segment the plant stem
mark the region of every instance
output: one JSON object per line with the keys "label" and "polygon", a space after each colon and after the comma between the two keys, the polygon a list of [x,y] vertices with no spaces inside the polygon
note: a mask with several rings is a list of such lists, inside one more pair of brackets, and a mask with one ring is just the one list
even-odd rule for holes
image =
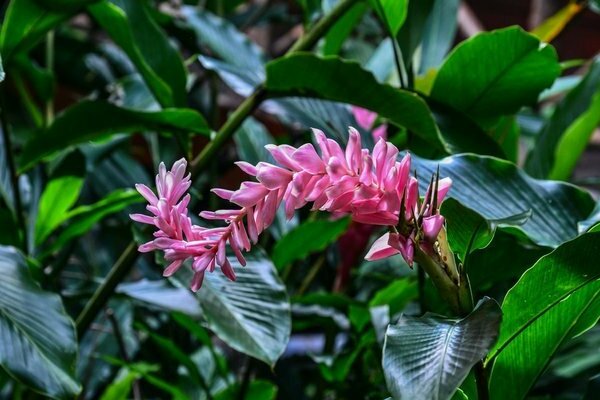
{"label": "plant stem", "polygon": [[297,292],[298,296],[302,295],[307,290],[314,279],[324,264],[325,260],[325,256],[321,255],[310,269]]}
{"label": "plant stem", "polygon": [[[54,62],[54,49],[55,35],[54,30],[50,30],[46,36],[46,52],[45,57],[46,67],[49,73],[53,74]],[[45,117],[46,126],[49,126],[52,122],[54,118],[54,103],[52,97],[46,102]]]}
{"label": "plant stem", "polygon": [[22,250],[27,254],[27,232],[24,212],[19,185],[19,179],[12,150],[13,147],[8,124],[4,92],[0,94],[1,98],[0,121],[4,145],[4,149],[7,165],[10,176],[13,195],[14,209],[16,216],[17,222],[20,228],[22,236]]}
{"label": "plant stem", "polygon": [[98,313],[105,305],[116,287],[131,269],[138,254],[135,242],[132,240],[116,262],[112,267],[108,275],[105,280],[94,293],[91,298],[86,304],[84,308],[77,318],[76,322],[77,334],[81,338],[95,318]]}

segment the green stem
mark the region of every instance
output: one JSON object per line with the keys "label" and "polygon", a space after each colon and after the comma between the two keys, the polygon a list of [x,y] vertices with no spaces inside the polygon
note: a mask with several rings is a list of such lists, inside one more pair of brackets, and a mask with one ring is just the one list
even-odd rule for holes
{"label": "green stem", "polygon": [[[46,36],[46,58],[45,60],[47,69],[52,75],[54,66],[54,49],[55,35],[54,30],[50,30]],[[54,105],[53,98],[51,98],[46,102],[45,117],[46,126],[49,126],[52,122],[54,118]]]}
{"label": "green stem", "polygon": [[105,305],[116,287],[129,272],[135,261],[138,255],[136,245],[133,240],[127,247],[113,266],[105,280],[96,290],[82,311],[77,318],[76,325],[78,337],[82,338],[84,333],[89,327],[98,313]]}

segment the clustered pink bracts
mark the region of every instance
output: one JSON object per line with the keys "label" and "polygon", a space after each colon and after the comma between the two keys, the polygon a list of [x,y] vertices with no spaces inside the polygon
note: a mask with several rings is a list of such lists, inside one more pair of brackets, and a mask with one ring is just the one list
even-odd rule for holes
{"label": "clustered pink bracts", "polygon": [[193,225],[188,215],[190,175],[185,176],[187,162],[183,159],[177,161],[169,172],[162,162],[156,179],[157,195],[145,185],[136,185],[137,189],[149,203],[147,210],[154,215],[134,214],[130,217],[135,221],[156,226],[158,230],[154,232],[155,239],[138,247],[142,253],[160,249],[169,263],[164,272],[165,277],[174,274],[187,259],[192,259],[193,279],[190,287],[195,291],[200,288],[206,271],[212,272],[217,265],[229,279],[234,280],[235,274],[226,254],[227,243],[242,266],[246,264],[242,251],[249,251],[262,231],[272,223],[279,205],[284,202],[286,216],[291,219],[295,210],[313,202],[313,210],[327,211],[335,216],[350,215],[355,221],[367,224],[400,227],[391,233],[387,233],[374,243],[366,258],[372,260],[399,254],[412,266],[415,242],[427,252],[435,241],[444,221],[437,209],[450,187],[451,179],[433,180],[422,204],[419,198],[417,178],[410,176],[410,154],[405,155],[401,161],[397,161],[399,150],[393,145],[380,138],[372,152],[361,147],[360,134],[350,127],[348,146],[343,150],[335,140],[327,139],[321,130],[313,130],[320,152],[320,156],[311,143],[297,148],[287,145],[267,145],[268,150],[278,165],[261,162],[254,166],[245,162],[237,162],[238,167],[258,180],[243,182],[238,190],[212,189],[216,195],[237,205],[242,208],[201,212],[200,216],[209,220],[221,220],[227,224],[223,227],[209,228]]}

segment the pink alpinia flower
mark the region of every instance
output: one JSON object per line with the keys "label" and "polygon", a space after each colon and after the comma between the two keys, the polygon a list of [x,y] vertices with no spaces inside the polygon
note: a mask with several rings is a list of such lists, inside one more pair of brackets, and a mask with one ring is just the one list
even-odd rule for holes
{"label": "pink alpinia flower", "polygon": [[414,251],[413,242],[417,239],[428,243],[434,241],[444,221],[437,211],[438,206],[449,188],[449,181],[436,181],[437,195],[426,195],[424,203],[419,204],[416,178],[410,177],[410,154],[397,161],[398,148],[380,138],[372,152],[362,148],[360,134],[350,127],[348,144],[345,149],[318,130],[313,130],[320,153],[310,143],[297,148],[286,145],[266,146],[278,165],[261,162],[254,166],[245,162],[237,162],[238,167],[258,181],[243,182],[238,190],[212,189],[216,195],[235,204],[241,208],[200,212],[203,219],[224,221],[225,227],[207,228],[192,224],[188,214],[189,195],[185,194],[191,184],[189,174],[184,177],[187,164],[183,159],[176,162],[169,172],[161,162],[156,180],[157,194],[144,185],[136,185],[137,190],[150,202],[146,209],[153,215],[134,214],[130,217],[135,221],[156,226],[153,240],[140,246],[138,251],[145,252],[156,250],[163,251],[166,260],[170,262],[164,272],[164,276],[170,276],[178,270],[186,260],[190,260],[194,275],[191,287],[194,292],[200,288],[206,271],[213,272],[217,265],[229,279],[235,280],[235,274],[226,254],[226,246],[230,247],[240,264],[246,264],[242,251],[249,251],[260,235],[273,221],[279,205],[284,202],[286,215],[291,219],[295,210],[309,203],[313,203],[313,209],[326,211],[336,216],[349,214],[355,222],[374,225],[400,226],[400,233],[387,234],[376,242],[366,258],[375,259],[400,252],[411,265]]}

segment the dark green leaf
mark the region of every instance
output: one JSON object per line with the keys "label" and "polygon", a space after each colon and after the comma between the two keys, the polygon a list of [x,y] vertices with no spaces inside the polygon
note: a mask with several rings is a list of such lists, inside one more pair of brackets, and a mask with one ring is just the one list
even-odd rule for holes
{"label": "dark green leaf", "polygon": [[[342,47],[344,42],[350,34],[357,26],[367,10],[367,4],[359,2],[353,6],[343,15],[335,23],[328,31],[323,40],[323,44],[321,51],[323,55],[333,55],[338,54]],[[325,10],[326,14],[329,10]]]}
{"label": "dark green leaf", "polygon": [[[244,397],[245,399],[254,400],[276,400],[278,389],[271,381],[257,380],[252,380],[247,387]],[[228,387],[214,396],[214,400],[234,400],[238,399],[241,388],[239,384],[235,384]]]}
{"label": "dark green leaf", "polygon": [[209,129],[202,115],[191,109],[167,109],[155,112],[143,112],[130,110],[102,101],[82,101],[69,108],[56,118],[51,126],[34,137],[27,143],[21,157],[21,168],[26,169],[45,157],[69,147],[87,142],[91,140],[98,140],[112,134],[127,132],[132,133],[144,131],[191,132],[208,135]]}
{"label": "dark green leaf", "polygon": [[59,296],[42,290],[30,277],[25,260],[13,247],[0,247],[0,294],[0,349],[0,365],[14,377],[39,392],[54,398],[74,398],[81,389],[74,376],[74,372],[77,344],[73,322],[66,314]]}
{"label": "dark green leaf", "polygon": [[[589,215],[595,205],[589,193],[569,184],[537,180],[530,177],[512,163],[490,157],[465,154],[448,157],[444,159],[435,161],[413,157],[413,163],[419,176],[427,177],[435,173],[439,165],[441,177],[451,177],[453,184],[449,195],[488,220],[500,220],[531,211],[531,217],[522,225],[515,229],[522,231],[537,244],[545,246],[556,246],[577,236],[577,223]],[[426,190],[427,180],[421,179],[423,194]]]}
{"label": "dark green leaf", "polygon": [[387,85],[378,83],[372,74],[362,69],[358,63],[346,61],[333,57],[320,58],[309,54],[296,54],[270,62],[267,66],[266,89],[277,95],[315,97],[352,104],[372,110],[393,123],[409,129],[435,149],[443,152],[445,148],[430,111],[425,102],[416,94]]}
{"label": "dark green leaf", "polygon": [[502,313],[497,303],[493,300],[486,297],[478,304],[473,312],[461,320],[448,319],[428,312],[422,318],[402,316],[397,324],[388,326],[383,352],[383,367],[388,388],[395,399],[434,400],[443,400],[450,399],[474,365],[484,357],[497,339]]}
{"label": "dark green leaf", "polygon": [[585,220],[579,222],[578,227],[579,232],[582,233],[587,231],[599,222],[600,222],[600,202],[598,202],[595,207],[593,211],[590,214]]}
{"label": "dark green leaf", "polygon": [[[289,340],[291,325],[290,306],[285,287],[278,277],[274,266],[264,253],[256,251],[247,256],[247,265],[243,268],[234,257],[229,259],[237,275],[236,281],[232,282],[219,272],[206,274],[202,288],[198,293],[198,299],[211,330],[232,348],[263,361],[273,366],[285,349]],[[189,270],[179,272],[178,276],[184,276],[186,272],[191,275]]]}
{"label": "dark green leaf", "polygon": [[8,152],[13,150],[7,147],[4,141],[4,134],[1,130],[2,128],[0,127],[0,195],[7,207],[13,213],[15,209],[14,204],[14,194],[12,184],[12,180],[9,167],[8,160]]}
{"label": "dark green leaf", "polygon": [[322,220],[307,221],[292,230],[278,241],[273,248],[272,259],[277,268],[281,269],[294,261],[305,258],[312,253],[324,250],[327,246],[335,241],[342,234],[346,231],[349,223],[349,219],[345,218],[334,221]]}
{"label": "dark green leaf", "polygon": [[527,171],[535,177],[557,179],[567,179],[571,174],[579,158],[586,146],[592,133],[600,121],[600,57],[597,57],[592,64],[590,70],[582,81],[573,89],[567,95],[559,104],[553,114],[540,133],[527,159],[526,166]]}
{"label": "dark green leaf", "polygon": [[50,30],[55,26],[69,17],[68,13],[49,10],[41,6],[34,0],[11,0],[6,11],[2,25],[2,29],[0,33],[0,50],[6,63],[16,52],[23,51],[27,51],[37,43]]}
{"label": "dark green leaf", "polygon": [[422,74],[433,68],[437,68],[442,62],[447,53],[451,47],[455,37],[457,26],[457,16],[459,0],[434,0],[434,4],[425,25],[422,43],[420,71]]}
{"label": "dark green leaf", "polygon": [[543,257],[523,275],[517,284],[506,294],[502,307],[505,317],[498,342],[488,357],[494,360],[490,381],[492,399],[523,398],[543,371],[556,350],[567,340],[592,327],[600,316],[600,274],[597,267],[597,258],[600,251],[600,233],[588,233],[564,244],[548,255]]}
{"label": "dark green leaf", "polygon": [[560,70],[555,50],[549,45],[541,45],[538,39],[516,26],[485,33],[481,33],[463,42],[453,50],[439,70],[431,93],[432,97],[466,113],[484,125],[492,125],[499,116],[516,113],[522,106],[535,104],[541,91],[549,87],[559,74]]}
{"label": "dark green leaf", "polygon": [[0,82],[4,81],[5,75],[4,69],[3,66],[2,59],[0,56]]}
{"label": "dark green leaf", "polygon": [[384,305],[389,306],[389,313],[393,315],[404,310],[408,303],[416,299],[418,294],[417,282],[414,279],[404,278],[393,281],[387,286],[377,291],[369,302],[369,307],[376,307]]}
{"label": "dark green leaf", "polygon": [[141,74],[157,100],[163,107],[176,106],[186,105],[186,71],[179,53],[174,49],[166,36],[151,18],[143,2],[136,0],[124,0],[119,2],[122,7],[108,1],[104,0],[87,8],[94,18],[128,56]]}
{"label": "dark green leaf", "polygon": [[129,189],[123,190],[116,190],[97,202],[92,204],[80,206],[73,209],[65,215],[65,220],[69,220],[68,226],[60,233],[56,239],[45,251],[43,255],[49,254],[59,249],[71,240],[84,234],[87,232],[106,216],[116,213],[124,209],[131,204],[142,202],[144,200],[136,191]]}
{"label": "dark green leaf", "polygon": [[419,46],[421,42],[425,28],[425,23],[432,10],[435,0],[422,0],[418,1],[408,1],[407,17],[405,22],[397,34],[397,40],[400,47],[405,65],[411,65],[414,53]]}

